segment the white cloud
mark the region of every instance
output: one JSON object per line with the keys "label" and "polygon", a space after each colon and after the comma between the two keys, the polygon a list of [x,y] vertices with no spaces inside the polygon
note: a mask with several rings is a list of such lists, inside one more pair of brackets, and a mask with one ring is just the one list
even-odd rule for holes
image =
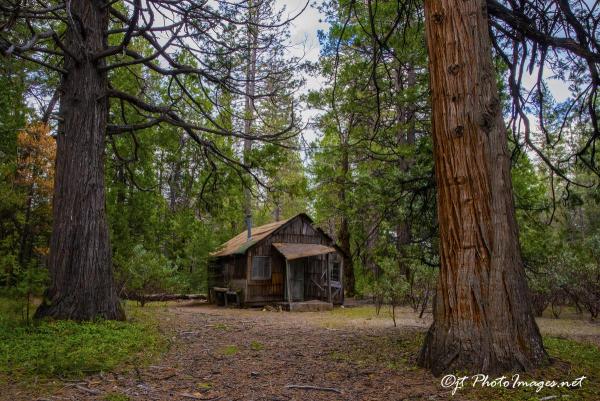
{"label": "white cloud", "polygon": [[[290,57],[302,57],[304,61],[315,62],[319,61],[320,50],[320,46],[317,34],[319,30],[327,31],[330,27],[328,23],[324,22],[322,16],[318,10],[310,4],[302,11],[308,0],[276,0],[277,7],[285,8],[284,17],[291,18],[295,17],[290,24],[290,47],[289,51]],[[304,72],[305,85],[301,93],[307,93],[312,90],[316,90],[322,87],[325,83],[324,77],[317,75],[311,75]],[[312,122],[319,113],[317,110],[308,109],[303,107],[301,117],[305,123]],[[319,134],[310,128],[306,128],[303,133],[304,139],[308,142],[315,140]]]}

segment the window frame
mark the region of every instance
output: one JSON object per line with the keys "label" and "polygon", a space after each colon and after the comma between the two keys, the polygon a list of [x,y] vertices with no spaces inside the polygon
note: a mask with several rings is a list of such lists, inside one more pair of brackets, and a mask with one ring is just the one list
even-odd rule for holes
{"label": "window frame", "polygon": [[[333,261],[331,264],[330,278],[331,282],[337,283],[341,283],[341,263],[337,261]],[[334,280],[333,275],[334,277],[334,271],[337,270],[337,280]]]}
{"label": "window frame", "polygon": [[[251,280],[256,281],[263,281],[272,279],[272,271],[271,256],[265,256],[255,255],[257,256],[252,256],[252,260],[250,276]],[[263,260],[267,262],[262,265],[262,272],[259,271],[258,273],[262,273],[262,275],[258,274],[255,274],[255,268],[256,264],[259,260]]]}

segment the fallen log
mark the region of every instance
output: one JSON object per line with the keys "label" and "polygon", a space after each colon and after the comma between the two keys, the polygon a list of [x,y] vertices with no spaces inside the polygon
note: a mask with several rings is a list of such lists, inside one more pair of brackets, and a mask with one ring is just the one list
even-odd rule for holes
{"label": "fallen log", "polygon": [[342,391],[336,388],[324,387],[315,386],[311,385],[303,385],[289,384],[285,386],[285,388],[290,389],[312,390],[330,392],[339,393],[337,394],[342,394]]}
{"label": "fallen log", "polygon": [[88,394],[97,395],[101,394],[101,391],[99,390],[89,388],[79,384],[75,386],[75,387],[81,391],[88,393]]}
{"label": "fallen log", "polygon": [[121,299],[137,301],[143,305],[148,302],[159,302],[179,300],[201,300],[206,301],[208,297],[204,294],[169,294],[165,293],[155,294],[145,294],[125,293],[121,293]]}

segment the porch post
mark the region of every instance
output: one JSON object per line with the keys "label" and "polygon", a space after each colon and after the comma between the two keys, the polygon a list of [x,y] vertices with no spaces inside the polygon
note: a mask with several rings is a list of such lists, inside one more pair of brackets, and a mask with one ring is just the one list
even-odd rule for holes
{"label": "porch post", "polygon": [[336,253],[336,258],[340,260],[340,266],[339,279],[341,286],[340,292],[341,294],[341,304],[343,305],[345,300],[344,285],[344,258],[339,258]]}
{"label": "porch post", "polygon": [[290,276],[290,268],[288,259],[286,257],[286,276],[287,294],[288,302],[291,310],[292,297],[291,296]]}
{"label": "porch post", "polygon": [[326,262],[327,276],[328,296],[328,302],[332,304],[332,300],[331,281],[331,274],[329,254],[330,253],[326,254]]}

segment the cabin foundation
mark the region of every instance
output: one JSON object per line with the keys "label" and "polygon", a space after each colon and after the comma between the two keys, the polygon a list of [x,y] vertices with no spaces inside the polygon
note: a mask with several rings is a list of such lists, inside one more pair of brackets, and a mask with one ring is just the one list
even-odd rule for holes
{"label": "cabin foundation", "polygon": [[283,309],[292,312],[312,312],[329,311],[333,310],[333,303],[315,300],[310,301],[302,302],[295,302],[289,303],[284,305]]}

